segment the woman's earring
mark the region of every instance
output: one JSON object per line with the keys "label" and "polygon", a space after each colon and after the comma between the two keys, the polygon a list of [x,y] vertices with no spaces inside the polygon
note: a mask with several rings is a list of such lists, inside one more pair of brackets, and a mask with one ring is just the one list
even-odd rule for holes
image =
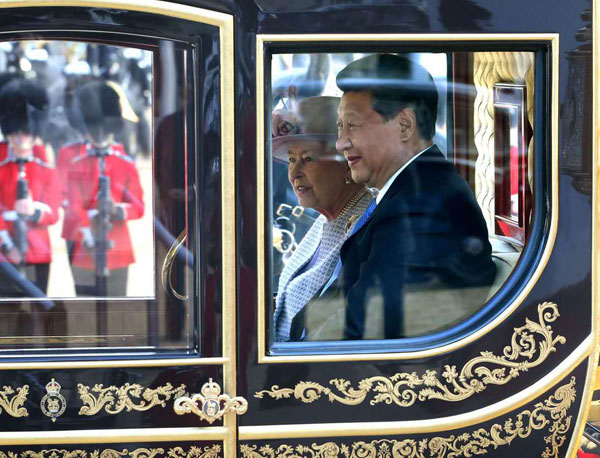
{"label": "woman's earring", "polygon": [[348,185],[352,183],[352,180],[350,178],[346,178],[345,180],[345,184]]}

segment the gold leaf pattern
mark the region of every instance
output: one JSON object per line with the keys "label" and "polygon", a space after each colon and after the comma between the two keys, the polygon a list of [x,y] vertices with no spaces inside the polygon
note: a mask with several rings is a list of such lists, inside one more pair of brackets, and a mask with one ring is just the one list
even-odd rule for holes
{"label": "gold leaf pattern", "polygon": [[345,379],[331,379],[328,387],[312,381],[302,381],[296,384],[294,388],[281,388],[277,385],[273,385],[270,390],[263,390],[254,394],[255,398],[262,398],[267,395],[276,400],[293,397],[305,403],[311,403],[325,395],[331,403],[335,401],[347,405],[358,405],[365,401],[370,393],[374,394],[369,405],[381,403],[403,407],[408,407],[419,401],[423,402],[432,399],[452,402],[461,401],[485,390],[488,385],[504,385],[524,372],[539,365],[547,359],[550,354],[556,351],[556,345],[565,343],[566,339],[559,335],[554,337],[552,328],[548,323],[555,321],[560,315],[556,304],[549,302],[538,304],[538,322],[526,319],[525,325],[514,329],[510,345],[505,347],[501,356],[488,351],[467,362],[459,372],[456,366],[445,365],[441,378],[435,370],[427,370],[422,376],[415,373],[397,373],[389,377],[383,376],[375,376],[362,379],[356,389]]}
{"label": "gold leaf pattern", "polygon": [[0,390],[0,413],[2,413],[2,408],[9,415],[13,417],[27,417],[29,414],[26,408],[23,406],[27,399],[27,396],[29,392],[29,388],[28,384],[23,386],[16,389],[16,390],[9,386],[3,386],[2,390]]}
{"label": "gold leaf pattern", "polygon": [[330,442],[319,444],[314,443],[309,446],[283,444],[275,449],[268,445],[257,445],[241,444],[240,449],[242,458],[419,458],[450,458],[469,457],[486,454],[489,449],[509,445],[516,439],[523,439],[529,437],[533,431],[544,430],[547,426],[549,434],[544,437],[546,445],[541,458],[558,458],[561,447],[565,444],[573,416],[567,416],[567,411],[576,399],[575,376],[568,383],[561,386],[548,398],[535,404],[533,410],[523,410],[513,418],[508,418],[502,423],[495,423],[488,430],[481,428],[472,431],[446,437],[439,437],[397,440],[393,439],[377,439],[369,442],[359,441],[349,444]]}
{"label": "gold leaf pattern", "polygon": [[206,446],[202,448],[195,446],[191,447],[187,453],[181,447],[177,447],[169,450],[168,456],[172,458],[219,458],[221,455],[221,446],[217,444],[210,446]]}
{"label": "gold leaf pattern", "polygon": [[140,448],[130,451],[127,448],[120,451],[114,449],[94,450],[89,451],[77,449],[78,450],[52,449],[36,451],[10,452],[12,451],[4,452],[0,451],[0,458],[118,458],[122,457],[141,458],[157,458],[161,457],[176,458],[221,458],[221,445],[217,444],[214,445],[201,447],[193,446],[186,451],[180,447],[170,448],[165,456],[164,448]]}
{"label": "gold leaf pattern", "polygon": [[105,387],[101,384],[96,384],[90,391],[90,388],[80,383],[78,386],[78,393],[84,405],[79,409],[79,415],[85,415],[89,416],[97,414],[104,408],[107,413],[112,414],[117,414],[125,410],[129,412],[133,410],[140,411],[146,411],[157,405],[165,408],[166,402],[172,398],[177,398],[184,395],[186,386],[182,384],[175,389],[170,383],[154,389],[144,388],[138,384],[131,384],[127,383],[121,387],[113,386]]}

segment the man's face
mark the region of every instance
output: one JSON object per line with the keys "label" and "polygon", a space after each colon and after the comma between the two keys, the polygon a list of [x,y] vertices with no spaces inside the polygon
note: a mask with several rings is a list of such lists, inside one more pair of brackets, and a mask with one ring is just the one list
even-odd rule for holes
{"label": "man's face", "polygon": [[336,147],[340,153],[344,154],[350,168],[353,180],[358,183],[364,183],[371,187],[380,189],[391,175],[399,168],[397,164],[402,155],[398,123],[393,120],[388,121],[381,115],[371,108],[371,94],[367,92],[347,92],[342,96],[338,111],[338,139],[336,143]]}

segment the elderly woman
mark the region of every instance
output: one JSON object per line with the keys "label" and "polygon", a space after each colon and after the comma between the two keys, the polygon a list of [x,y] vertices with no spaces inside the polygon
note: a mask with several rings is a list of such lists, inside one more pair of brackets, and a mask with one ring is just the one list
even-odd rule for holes
{"label": "elderly woman", "polygon": [[287,262],[280,276],[274,317],[275,341],[293,341],[306,339],[304,325],[294,320],[313,298],[318,298],[331,278],[338,263],[340,248],[357,220],[364,212],[373,198],[372,193],[364,185],[353,183],[347,161],[334,149],[337,136],[337,111],[339,97],[309,97],[300,101],[295,112],[281,112],[272,114],[273,136],[272,144],[274,159],[288,162],[288,179],[301,206],[314,209],[321,213]]}

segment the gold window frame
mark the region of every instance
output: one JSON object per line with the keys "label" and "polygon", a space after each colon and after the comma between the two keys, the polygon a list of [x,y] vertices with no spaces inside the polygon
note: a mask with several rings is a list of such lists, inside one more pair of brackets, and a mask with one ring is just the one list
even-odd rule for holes
{"label": "gold window frame", "polygon": [[[157,0],[49,0],[2,0],[0,4],[0,9],[10,8],[62,7],[108,8],[129,11],[144,12],[211,25],[219,28],[220,48],[220,57],[221,150],[222,171],[221,182],[222,202],[221,215],[222,219],[223,307],[223,316],[232,318],[223,320],[223,340],[222,357],[198,358],[170,358],[147,360],[133,359],[129,360],[101,361],[4,362],[0,363],[0,370],[36,369],[47,369],[123,367],[151,367],[205,365],[223,365],[227,368],[227,364],[236,360],[235,334],[235,308],[236,294],[235,271],[235,193],[234,152],[234,105],[233,16],[201,8],[168,3]],[[232,376],[228,376],[225,388],[229,394],[235,387],[235,367]]]}
{"label": "gold window frame", "polygon": [[[107,368],[124,367],[149,367],[223,365],[223,390],[235,397],[237,376],[236,369],[236,288],[235,179],[234,70],[234,19],[231,15],[202,8],[164,2],[159,0],[2,0],[0,4],[0,9],[10,8],[64,7],[105,8],[150,13],[214,26],[219,29],[221,133],[221,168],[222,270],[222,312],[225,318],[222,327],[222,357],[165,358],[149,360],[138,359],[94,361],[4,362],[0,363],[0,370],[53,369]],[[237,418],[229,415],[224,418],[223,427],[199,428],[157,428],[122,430],[67,431],[63,433],[41,434],[32,442],[31,434],[0,433],[0,444],[30,444],[99,443],[129,441],[219,440],[223,442],[225,455],[235,454]]]}
{"label": "gold window frame", "polygon": [[[559,34],[554,33],[536,34],[369,34],[257,35],[256,43],[257,137],[257,218],[258,324],[257,339],[259,364],[358,361],[381,361],[399,359],[416,359],[433,356],[458,349],[483,337],[512,314],[536,285],[547,264],[555,243],[559,219],[558,146],[559,72]],[[393,42],[405,42],[409,41],[432,42],[475,42],[547,41],[551,48],[550,111],[550,153],[551,203],[548,236],[540,261],[518,296],[498,317],[474,333],[451,344],[423,351],[376,354],[342,354],[286,356],[270,356],[266,354],[266,298],[265,277],[266,269],[265,170],[266,152],[264,123],[265,109],[265,44],[274,43]],[[596,280],[600,266],[600,209],[597,204],[600,200],[598,151],[600,141],[600,27],[594,27],[593,50],[593,166],[592,291],[592,329],[573,352],[565,358],[561,364],[536,383],[535,393],[540,393],[553,386],[587,360],[588,365],[581,395],[582,401],[576,420],[566,456],[573,457],[579,446],[593,392],[600,350],[600,327],[597,322],[600,317],[600,289]],[[537,396],[532,392],[526,390],[511,396],[511,402],[503,402],[460,415],[445,418],[444,427],[440,427],[440,419],[404,422],[339,423],[332,429],[319,424],[272,426],[244,426],[240,428],[239,440],[321,437],[379,436],[383,434],[407,434],[440,431],[450,425],[454,428],[461,428],[494,418],[520,407]],[[600,0],[593,0],[593,24],[600,24]]]}
{"label": "gold window frame", "polygon": [[[539,279],[546,266],[552,252],[556,236],[559,216],[558,187],[558,165],[559,51],[559,35],[554,33],[516,34],[308,34],[273,35],[259,34],[256,39],[257,147],[257,250],[258,295],[257,322],[258,364],[305,362],[332,362],[365,360],[373,361],[418,359],[437,355],[455,350],[480,339],[510,316],[526,298]],[[359,43],[397,43],[420,42],[432,43],[489,42],[535,42],[546,41],[551,48],[550,103],[550,127],[551,131],[550,150],[551,197],[550,222],[547,239],[541,258],[534,271],[515,300],[497,317],[479,330],[450,344],[426,350],[405,352],[377,353],[359,353],[312,355],[284,355],[272,356],[267,354],[266,289],[265,281],[267,256],[265,239],[267,234],[265,200],[266,192],[265,162],[268,158],[266,149],[264,124],[265,114],[265,44],[304,43],[308,44]]]}

